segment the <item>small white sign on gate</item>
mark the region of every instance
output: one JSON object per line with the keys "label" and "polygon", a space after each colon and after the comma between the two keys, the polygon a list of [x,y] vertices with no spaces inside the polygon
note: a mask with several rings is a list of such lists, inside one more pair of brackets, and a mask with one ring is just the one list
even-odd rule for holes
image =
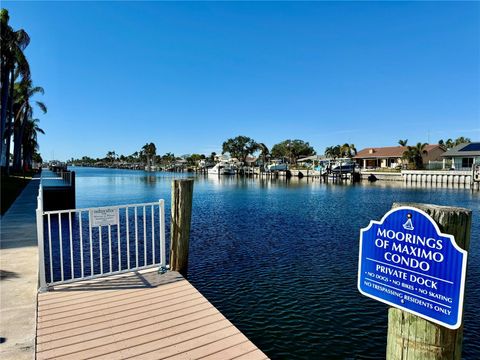
{"label": "small white sign on gate", "polygon": [[118,225],[119,221],[119,208],[100,208],[98,209],[90,209],[90,226],[99,226]]}

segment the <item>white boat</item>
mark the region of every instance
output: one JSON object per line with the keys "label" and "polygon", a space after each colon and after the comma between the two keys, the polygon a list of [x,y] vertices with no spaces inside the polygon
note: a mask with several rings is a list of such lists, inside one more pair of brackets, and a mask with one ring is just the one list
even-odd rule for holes
{"label": "white boat", "polygon": [[350,173],[354,171],[355,167],[355,162],[350,159],[339,159],[336,164],[332,165],[331,172],[334,173]]}
{"label": "white boat", "polygon": [[283,162],[272,160],[273,163],[267,166],[268,171],[284,171],[288,170],[288,165],[285,163],[281,163]]}
{"label": "white boat", "polygon": [[213,167],[208,169],[208,174],[219,175],[235,175],[236,173],[235,169],[233,165],[226,162],[219,162]]}
{"label": "white boat", "polygon": [[149,165],[145,166],[145,171],[150,172],[154,172],[158,171],[158,167],[155,165]]}

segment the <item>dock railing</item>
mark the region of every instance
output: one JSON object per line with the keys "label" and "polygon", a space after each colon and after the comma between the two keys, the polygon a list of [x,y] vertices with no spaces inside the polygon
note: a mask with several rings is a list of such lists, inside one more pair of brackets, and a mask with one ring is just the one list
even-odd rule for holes
{"label": "dock railing", "polygon": [[158,266],[166,269],[165,218],[164,199],[156,202],[103,207],[51,211],[43,211],[43,189],[40,185],[38,198],[37,215],[37,231],[39,251],[39,275],[40,289],[45,290],[50,286],[86,279],[94,278]]}

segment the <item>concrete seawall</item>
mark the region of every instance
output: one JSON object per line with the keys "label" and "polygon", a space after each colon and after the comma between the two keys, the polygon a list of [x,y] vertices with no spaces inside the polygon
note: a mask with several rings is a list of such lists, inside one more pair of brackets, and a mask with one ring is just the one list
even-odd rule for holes
{"label": "concrete seawall", "polygon": [[402,175],[400,172],[396,173],[383,172],[379,171],[361,171],[361,180],[368,180],[369,176],[374,175],[377,180],[384,181],[402,181]]}
{"label": "concrete seawall", "polygon": [[406,182],[412,182],[432,184],[453,185],[470,185],[472,182],[472,171],[430,171],[424,170],[420,171],[408,170],[404,170],[401,172],[402,180]]}
{"label": "concrete seawall", "polygon": [[403,170],[400,172],[394,172],[368,171],[362,171],[361,176],[362,180],[367,180],[370,175],[374,175],[378,180],[385,181],[400,181],[408,183],[418,183],[438,185],[471,185],[472,181],[472,175],[471,171],[440,171],[418,170]]}

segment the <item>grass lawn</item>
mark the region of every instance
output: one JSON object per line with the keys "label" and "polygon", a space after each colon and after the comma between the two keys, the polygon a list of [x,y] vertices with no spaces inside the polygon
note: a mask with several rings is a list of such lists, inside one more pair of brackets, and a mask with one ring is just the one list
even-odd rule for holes
{"label": "grass lawn", "polygon": [[13,203],[17,197],[25,187],[29,183],[31,179],[31,174],[26,174],[26,177],[14,175],[7,176],[2,173],[0,187],[1,189],[0,214],[3,215]]}

